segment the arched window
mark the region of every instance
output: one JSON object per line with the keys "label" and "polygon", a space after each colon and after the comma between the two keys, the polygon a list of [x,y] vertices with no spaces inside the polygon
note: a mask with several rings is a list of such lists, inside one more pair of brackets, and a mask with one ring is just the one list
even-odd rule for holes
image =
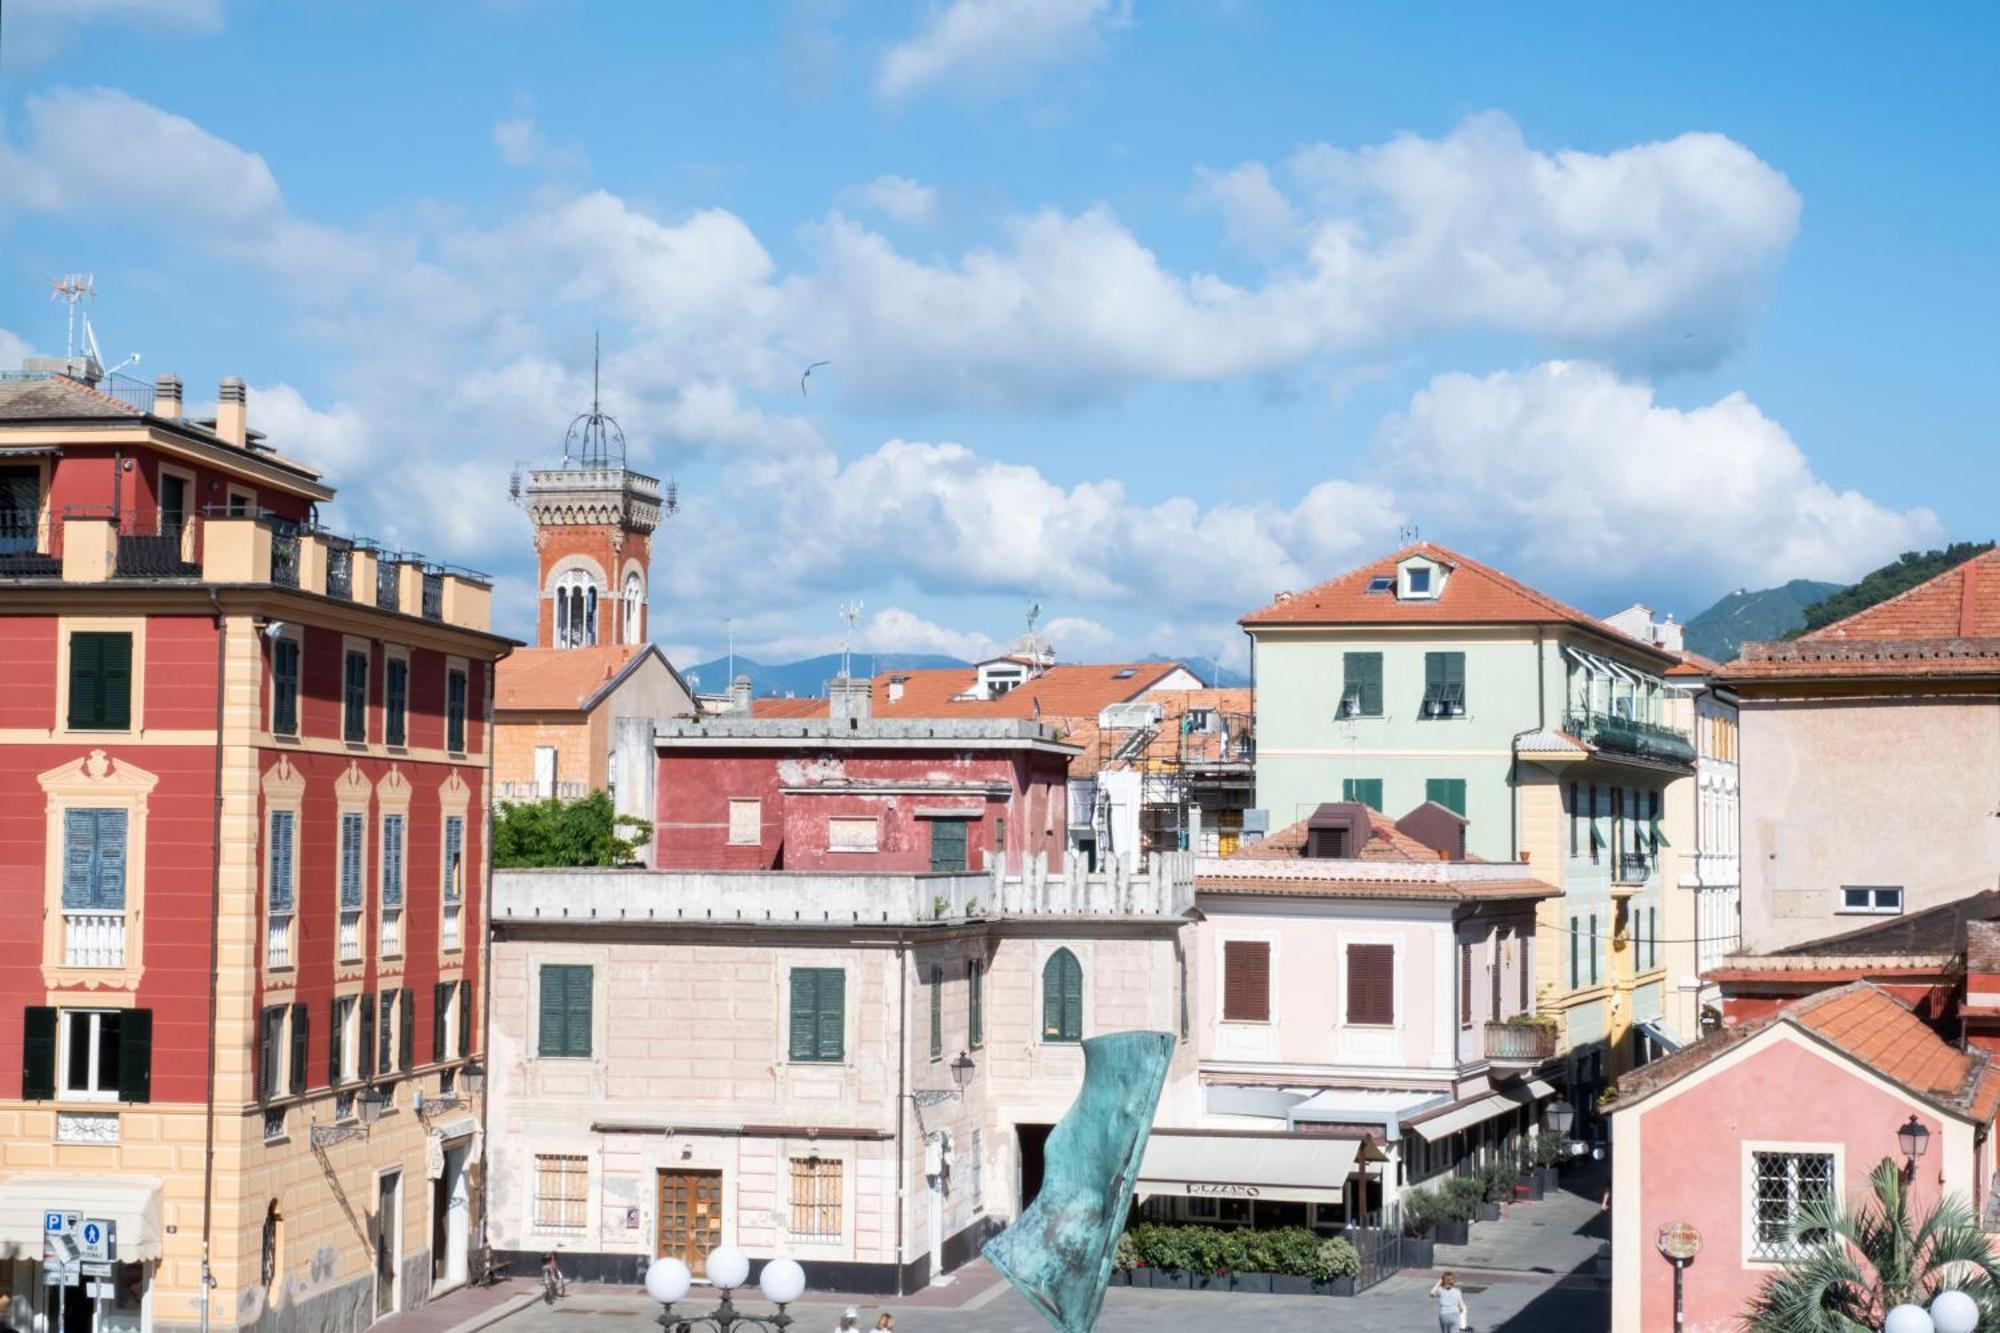
{"label": "arched window", "polygon": [[1077,1042],[1081,1040],[1082,1020],[1082,969],[1076,957],[1066,948],[1059,948],[1046,962],[1042,973],[1043,995],[1043,1041],[1048,1042]]}
{"label": "arched window", "polygon": [[597,615],[599,593],[596,585],[587,572],[572,569],[557,578],[554,587],[555,643],[556,647],[575,647],[593,645],[598,642]]}
{"label": "arched window", "polygon": [[639,642],[641,638],[642,616],[644,601],[642,582],[636,571],[627,574],[624,584],[624,642],[630,644]]}
{"label": "arched window", "polygon": [[279,1212],[277,1200],[273,1199],[269,1203],[262,1230],[261,1285],[268,1288],[275,1282],[279,1274],[282,1239],[282,1218]]}

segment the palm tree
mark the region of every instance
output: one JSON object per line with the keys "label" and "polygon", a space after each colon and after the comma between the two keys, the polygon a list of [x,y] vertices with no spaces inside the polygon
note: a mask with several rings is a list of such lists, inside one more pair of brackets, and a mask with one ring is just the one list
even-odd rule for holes
{"label": "palm tree", "polygon": [[1745,1311],[1743,1322],[1748,1333],[1870,1333],[1881,1328],[1888,1310],[1904,1302],[1927,1306],[1936,1292],[1957,1286],[1969,1292],[1981,1308],[1980,1333],[2000,1330],[2000,1266],[1973,1211],[1962,1197],[1947,1196],[1913,1224],[1902,1171],[1887,1157],[1869,1174],[1874,1198],[1855,1211],[1844,1211],[1830,1195],[1810,1201],[1802,1210],[1794,1232],[1804,1244],[1767,1282]]}

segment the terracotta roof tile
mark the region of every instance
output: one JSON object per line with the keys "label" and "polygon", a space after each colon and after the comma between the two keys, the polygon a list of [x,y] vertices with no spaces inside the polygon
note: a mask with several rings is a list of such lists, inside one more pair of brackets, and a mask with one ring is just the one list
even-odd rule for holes
{"label": "terracotta roof tile", "polygon": [[1744,644],[1742,656],[1723,669],[1729,678],[1947,676],[2000,674],[2000,548],[1980,554],[1897,595],[1789,642]]}
{"label": "terracotta roof tile", "polygon": [[911,669],[878,673],[871,683],[871,709],[877,717],[945,717],[966,716],[1056,719],[1085,717],[1094,721],[1105,706],[1138,698],[1181,667],[1175,662],[1056,664],[1007,693],[991,699],[959,698],[973,688],[977,674],[972,667]]}
{"label": "terracotta roof tile", "polygon": [[600,645],[591,647],[564,649],[520,649],[501,661],[497,668],[495,710],[573,711],[582,708],[592,695],[615,677],[649,645]]}
{"label": "terracotta roof tile", "polygon": [[1560,897],[1561,888],[1531,877],[1490,880],[1285,879],[1257,875],[1246,866],[1244,875],[1202,874],[1197,877],[1197,889],[1202,894],[1451,901]]}
{"label": "terracotta roof tile", "polygon": [[753,699],[751,716],[756,719],[777,718],[821,719],[829,716],[829,701],[824,698],[799,698],[769,697]]}
{"label": "terracotta roof tile", "polygon": [[1815,642],[1864,639],[2000,637],[2000,547],[1971,558],[1903,592],[1802,636],[1800,641]]}
{"label": "terracotta roof tile", "polygon": [[[1142,767],[1153,772],[1187,763],[1213,763],[1242,759],[1253,721],[1252,691],[1246,687],[1190,690],[1158,690],[1147,694],[1142,702],[1160,705],[1161,716],[1139,753],[1127,753],[1125,747],[1138,741],[1141,729],[1100,730],[1096,717],[1075,719],[1069,728],[1071,743],[1084,743],[1079,737],[1088,734],[1086,753],[1071,764],[1071,777],[1087,776],[1105,768],[1116,770]],[[1189,710],[1209,709],[1217,716],[1215,729],[1180,734],[1181,721]]]}
{"label": "terracotta roof tile", "polygon": [[[1368,809],[1372,834],[1353,859],[1365,861],[1435,862],[1441,859],[1437,850],[1399,830],[1395,822],[1382,812]],[[1259,841],[1243,845],[1227,859],[1247,861],[1304,859],[1309,817],[1280,828]]]}
{"label": "terracotta roof tile", "polygon": [[[1287,596],[1240,619],[1244,626],[1346,624],[1480,623],[1573,624],[1665,660],[1674,656],[1621,632],[1602,621],[1534,589],[1493,568],[1433,543],[1422,541],[1294,595]],[[1374,578],[1394,575],[1402,560],[1419,553],[1447,566],[1450,571],[1438,598],[1406,601],[1390,593],[1368,593],[1367,586]]]}

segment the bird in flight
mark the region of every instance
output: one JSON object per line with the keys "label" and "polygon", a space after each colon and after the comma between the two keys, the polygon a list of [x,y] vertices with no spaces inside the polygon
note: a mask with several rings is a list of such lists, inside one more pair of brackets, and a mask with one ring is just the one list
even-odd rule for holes
{"label": "bird in flight", "polygon": [[831,360],[822,360],[810,363],[802,374],[800,383],[802,397],[807,396],[806,381],[815,369],[831,364]]}

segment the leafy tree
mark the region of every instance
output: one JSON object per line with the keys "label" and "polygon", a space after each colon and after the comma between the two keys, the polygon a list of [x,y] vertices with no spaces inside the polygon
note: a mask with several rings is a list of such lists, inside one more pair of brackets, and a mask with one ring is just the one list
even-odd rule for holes
{"label": "leafy tree", "polygon": [[1855,584],[1833,593],[1805,608],[1803,625],[1786,637],[1794,637],[1823,627],[1872,606],[1953,568],[1967,560],[1994,548],[1995,542],[1956,542],[1941,550],[1903,553],[1896,561],[1872,571]]}
{"label": "leafy tree", "polygon": [[1802,1210],[1796,1233],[1806,1244],[1773,1274],[1745,1311],[1744,1324],[1749,1333],[1863,1333],[1881,1328],[1888,1310],[1903,1302],[1927,1306],[1939,1290],[1962,1287],[1980,1305],[1982,1333],[2000,1329],[2000,1272],[1978,1220],[1962,1197],[1946,1197],[1921,1218],[1912,1219],[1901,1170],[1887,1157],[1869,1175],[1874,1198],[1855,1211],[1843,1211],[1832,1198],[1815,1199]]}
{"label": "leafy tree", "polygon": [[596,791],[571,802],[556,798],[533,802],[500,804],[494,823],[494,861],[497,868],[606,867],[627,864],[650,835],[651,825],[643,819],[616,814],[609,793]]}

